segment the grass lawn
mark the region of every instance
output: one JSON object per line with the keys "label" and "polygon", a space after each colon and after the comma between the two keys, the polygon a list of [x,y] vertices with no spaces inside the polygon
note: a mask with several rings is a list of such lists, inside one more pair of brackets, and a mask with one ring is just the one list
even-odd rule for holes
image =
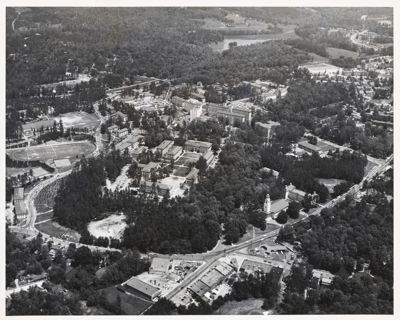
{"label": "grass lawn", "polygon": [[263,304],[264,300],[262,299],[247,299],[239,302],[235,301],[230,301],[226,303],[216,310],[214,314],[221,315],[263,315],[264,310],[261,308]]}
{"label": "grass lawn", "polygon": [[53,212],[53,211],[50,212],[42,214],[36,216],[36,221],[35,221],[36,223],[47,220],[53,218],[54,213]]}
{"label": "grass lawn", "polygon": [[71,229],[64,227],[53,221],[48,221],[43,223],[42,223],[35,226],[39,231],[54,237],[70,241],[73,241],[78,242],[80,237],[79,233]]}
{"label": "grass lawn", "polygon": [[21,161],[36,160],[43,161],[60,159],[69,158],[74,158],[77,156],[87,155],[91,153],[95,150],[95,145],[87,140],[82,142],[74,142],[66,144],[41,145],[28,148],[15,149],[13,150],[11,149],[6,152],[12,159]]}
{"label": "grass lawn", "polygon": [[335,59],[339,58],[342,56],[346,58],[349,57],[355,59],[358,57],[358,53],[353,51],[342,49],[331,47],[327,47],[326,50],[327,51],[330,58]]}

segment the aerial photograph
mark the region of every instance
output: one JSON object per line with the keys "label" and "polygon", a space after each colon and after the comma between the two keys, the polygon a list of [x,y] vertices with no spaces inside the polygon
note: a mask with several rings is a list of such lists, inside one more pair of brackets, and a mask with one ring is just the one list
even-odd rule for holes
{"label": "aerial photograph", "polygon": [[5,179],[4,256],[4,315],[11,316],[91,315],[96,316],[135,315],[209,315],[395,315],[394,246],[394,124],[393,93],[394,57],[394,7],[10,7],[4,7],[5,89],[4,124]]}

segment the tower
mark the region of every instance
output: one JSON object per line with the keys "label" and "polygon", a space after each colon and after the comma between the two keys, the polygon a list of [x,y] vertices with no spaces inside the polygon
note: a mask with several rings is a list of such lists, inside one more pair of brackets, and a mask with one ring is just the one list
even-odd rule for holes
{"label": "tower", "polygon": [[269,194],[267,194],[264,204],[264,212],[267,212],[265,213],[270,214],[271,210],[271,202]]}

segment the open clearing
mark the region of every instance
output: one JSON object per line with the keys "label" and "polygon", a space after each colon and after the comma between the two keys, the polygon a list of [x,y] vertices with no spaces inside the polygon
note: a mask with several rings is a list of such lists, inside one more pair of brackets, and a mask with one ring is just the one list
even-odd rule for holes
{"label": "open clearing", "polygon": [[125,221],[125,215],[121,213],[122,214],[114,214],[104,219],[97,221],[93,221],[88,224],[88,230],[90,234],[97,238],[102,237],[111,237],[120,240],[127,225]]}
{"label": "open clearing", "polygon": [[71,127],[83,129],[81,128],[87,128],[90,130],[95,128],[99,125],[100,121],[95,114],[91,114],[84,112],[72,112],[68,113],[62,114],[54,119],[58,122],[59,122],[61,118],[64,128],[69,128]]}
{"label": "open clearing", "polygon": [[327,47],[326,50],[327,51],[330,58],[335,59],[339,58],[342,56],[346,58],[349,57],[355,59],[358,57],[358,53],[353,51],[342,49],[331,47]]}
{"label": "open clearing", "polygon": [[9,150],[6,151],[7,153],[12,159],[20,161],[32,161],[36,160],[43,161],[54,160],[68,158],[76,158],[76,156],[89,155],[95,150],[95,145],[88,141],[79,141],[81,142],[76,142],[60,143],[48,145],[42,145]]}
{"label": "open clearing", "polygon": [[161,183],[167,185],[171,187],[170,192],[170,197],[173,198],[178,197],[176,196],[182,197],[186,189],[185,187],[181,188],[181,186],[186,180],[184,177],[172,176],[160,180]]}
{"label": "open clearing", "polygon": [[36,218],[35,223],[37,223],[51,219],[52,219],[54,214],[52,210],[49,212],[37,215]]}
{"label": "open clearing", "polygon": [[53,221],[48,221],[36,225],[35,227],[41,232],[47,234],[51,237],[53,237],[61,239],[75,242],[79,242],[80,237],[79,233],[71,229],[64,227]]}
{"label": "open clearing", "polygon": [[222,315],[263,315],[264,310],[261,308],[263,304],[263,299],[248,299],[239,302],[235,301],[230,301],[221,306],[220,308],[215,311],[215,314]]}
{"label": "open clearing", "polygon": [[107,302],[111,304],[116,304],[118,301],[118,297],[120,297],[121,305],[121,309],[125,315],[138,315],[145,311],[149,307],[153,304],[150,302],[130,294],[129,295],[125,293],[120,291],[114,286],[99,291],[104,292]]}
{"label": "open clearing", "polygon": [[52,127],[55,121],[58,123],[61,118],[63,123],[64,128],[68,128],[72,127],[77,128],[88,128],[89,130],[95,128],[99,125],[100,121],[95,114],[91,114],[81,111],[76,112],[71,112],[60,115],[54,118],[50,118],[42,120],[34,121],[26,123],[22,125],[24,131],[29,129],[34,130],[32,129],[38,130],[42,127],[46,129],[48,127]]}
{"label": "open clearing", "polygon": [[345,182],[345,180],[337,179],[330,179],[318,178],[317,180],[318,182],[323,184],[324,185],[328,188],[329,192],[333,192],[335,186],[341,184],[339,183]]}

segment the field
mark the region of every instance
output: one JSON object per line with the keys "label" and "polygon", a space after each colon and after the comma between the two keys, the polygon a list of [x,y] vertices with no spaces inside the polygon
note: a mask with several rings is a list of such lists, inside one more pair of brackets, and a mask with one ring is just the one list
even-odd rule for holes
{"label": "field", "polygon": [[138,315],[145,311],[149,307],[153,304],[150,302],[135,296],[127,294],[118,290],[115,286],[100,290],[105,293],[106,300],[109,304],[113,304],[117,303],[118,296],[120,297],[121,305],[121,309],[125,315]]}
{"label": "field", "polygon": [[326,50],[331,58],[334,59],[340,58],[342,56],[346,58],[349,57],[355,59],[358,57],[358,53],[353,51],[342,49],[331,47],[327,47]]}
{"label": "field", "polygon": [[301,65],[300,67],[308,69],[311,74],[321,74],[325,73],[330,74],[335,73],[340,70],[340,68],[330,64],[321,62],[315,62],[317,63],[312,63]]}
{"label": "field", "polygon": [[68,113],[62,114],[54,119],[58,122],[59,122],[60,118],[62,120],[64,128],[74,127],[75,128],[87,128],[90,130],[96,128],[99,124],[99,120],[95,114],[89,114],[85,112],[72,112]]}
{"label": "field", "polygon": [[51,212],[41,214],[36,216],[36,219],[35,223],[37,223],[47,220],[52,219],[54,214],[53,211],[49,211]]}
{"label": "field", "polygon": [[34,201],[34,204],[36,209],[38,213],[42,213],[52,209],[54,205],[54,200],[57,192],[61,183],[62,179],[59,179],[44,187],[38,194]]}
{"label": "field", "polygon": [[122,214],[116,215],[118,214],[113,214],[106,218],[98,221],[93,221],[88,224],[88,230],[90,234],[97,238],[100,237],[110,237],[118,239],[120,240],[127,225],[124,220],[125,216]]}
{"label": "field", "polygon": [[55,121],[59,122],[61,118],[63,123],[64,128],[74,127],[75,128],[85,128],[92,129],[98,126],[100,121],[95,114],[89,114],[85,112],[71,112],[69,113],[61,114],[54,118],[50,118],[46,120],[42,120],[30,122],[22,125],[24,131],[29,129],[33,129],[38,130],[43,126],[45,128],[52,127]]}
{"label": "field", "polygon": [[24,148],[9,150],[6,151],[7,153],[12,159],[22,161],[31,161],[35,160],[44,161],[61,159],[68,158],[76,158],[76,155],[80,157],[83,155],[87,156],[95,150],[95,146],[91,142],[85,141],[80,142],[74,142],[62,143],[47,145],[41,145],[28,148]]}
{"label": "field", "polygon": [[62,239],[70,241],[78,242],[80,238],[80,237],[79,233],[71,229],[64,227],[53,221],[46,221],[48,222],[41,223],[36,225],[35,227],[41,232],[47,234],[51,237],[53,236],[53,237]]}
{"label": "field", "polygon": [[220,315],[263,315],[266,311],[261,308],[263,304],[263,299],[253,299],[253,298],[238,302],[236,301],[230,301],[221,306],[220,308],[215,311],[215,314]]}

